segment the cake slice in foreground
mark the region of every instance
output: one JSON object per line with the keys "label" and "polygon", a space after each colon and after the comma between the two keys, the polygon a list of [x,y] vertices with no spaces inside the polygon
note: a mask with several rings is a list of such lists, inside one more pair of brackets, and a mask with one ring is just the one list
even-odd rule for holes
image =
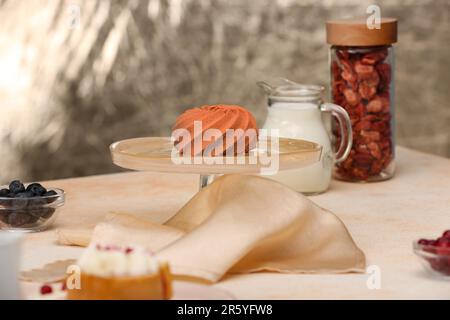
{"label": "cake slice in foreground", "polygon": [[77,289],[71,288],[68,284],[68,299],[77,300],[149,300],[170,299],[172,295],[172,277],[167,263],[159,263],[152,253],[141,247],[135,247],[123,248],[115,246],[104,246],[98,245],[91,245],[84,253],[78,262],[81,271],[80,278],[80,284],[81,288]]}

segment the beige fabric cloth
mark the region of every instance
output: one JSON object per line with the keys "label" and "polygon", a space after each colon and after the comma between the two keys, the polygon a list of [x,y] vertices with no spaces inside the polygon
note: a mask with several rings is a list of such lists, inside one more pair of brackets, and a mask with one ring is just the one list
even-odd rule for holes
{"label": "beige fabric cloth", "polygon": [[178,276],[200,279],[216,283],[228,272],[235,273],[265,271],[292,273],[311,272],[315,273],[360,272],[365,268],[365,255],[355,244],[345,226],[333,213],[319,207],[302,195],[274,181],[255,176],[233,175],[224,175],[194,196],[176,215],[163,225],[141,220],[129,215],[117,214],[108,216],[103,223],[98,224],[92,232],[88,230],[58,230],[60,244],[86,246],[90,241],[123,245],[144,245],[155,251],[160,259],[169,261],[173,272]]}

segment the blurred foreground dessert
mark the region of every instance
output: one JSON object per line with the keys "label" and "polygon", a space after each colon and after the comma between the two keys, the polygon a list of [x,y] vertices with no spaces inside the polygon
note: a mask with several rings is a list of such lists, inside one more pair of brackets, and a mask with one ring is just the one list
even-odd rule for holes
{"label": "blurred foreground dessert", "polygon": [[[247,153],[256,146],[258,132],[255,117],[247,110],[241,106],[233,105],[209,105],[191,109],[186,111],[178,117],[173,128],[173,137],[175,141],[175,145],[181,154],[190,154],[193,156],[207,156],[234,155]],[[181,136],[179,129],[183,129],[189,136]]]}
{"label": "blurred foreground dessert", "polygon": [[124,248],[113,246],[107,246],[95,245],[88,248],[78,262],[81,272],[80,282],[81,288],[77,289],[71,289],[69,283],[67,287],[68,295],[68,299],[77,300],[159,300],[172,298],[172,279],[169,268],[167,263],[159,263],[154,256],[145,249],[141,247]]}

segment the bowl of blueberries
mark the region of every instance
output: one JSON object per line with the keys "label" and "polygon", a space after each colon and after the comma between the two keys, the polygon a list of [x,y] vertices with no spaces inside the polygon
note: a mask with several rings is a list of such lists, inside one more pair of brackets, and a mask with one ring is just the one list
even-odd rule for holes
{"label": "bowl of blueberries", "polygon": [[25,186],[20,180],[14,180],[8,186],[0,187],[0,230],[9,231],[31,232],[42,231],[51,226],[55,219],[57,209],[63,205],[65,201],[65,192],[59,188],[47,189],[38,183],[32,183]]}

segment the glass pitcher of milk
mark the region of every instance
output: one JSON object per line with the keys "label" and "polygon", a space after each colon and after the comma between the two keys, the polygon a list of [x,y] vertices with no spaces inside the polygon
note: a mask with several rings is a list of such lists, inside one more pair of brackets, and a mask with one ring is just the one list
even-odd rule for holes
{"label": "glass pitcher of milk", "polygon": [[[325,192],[329,188],[334,163],[342,162],[349,155],[352,144],[352,126],[347,112],[340,106],[329,103],[323,103],[321,97],[324,90],[323,86],[309,85],[302,85],[283,78],[282,83],[277,85],[270,84],[266,82],[258,82],[257,84],[264,89],[268,97],[268,114],[263,129],[278,129],[280,137],[302,139],[311,141],[322,145],[323,149],[320,162],[307,167],[293,170],[281,171],[274,175],[268,177],[281,182],[299,192],[309,195]],[[336,154],[333,150],[330,135],[323,119],[331,119],[325,113],[336,117],[339,129],[343,138],[340,142]]]}

